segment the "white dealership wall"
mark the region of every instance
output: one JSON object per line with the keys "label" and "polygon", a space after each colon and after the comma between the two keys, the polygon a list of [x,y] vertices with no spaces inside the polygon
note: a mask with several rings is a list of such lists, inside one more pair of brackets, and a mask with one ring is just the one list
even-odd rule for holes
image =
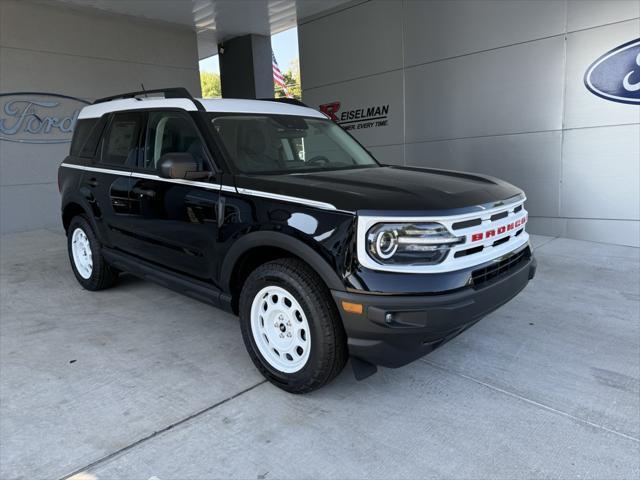
{"label": "white dealership wall", "polygon": [[587,67],[606,51],[640,36],[640,1],[535,0],[531,1],[446,1],[357,1],[344,8],[306,21],[299,26],[303,102],[313,106],[340,101],[340,111],[389,104],[388,125],[352,131],[383,163],[425,166],[481,172],[506,179],[527,191],[531,232],[636,246],[640,246],[640,107],[603,100],[588,92],[582,81]]}
{"label": "white dealership wall", "polygon": [[[71,9],[56,3],[0,0],[0,94],[15,92],[40,92],[66,95],[90,101],[99,97],[140,89],[141,82],[148,89],[176,86],[186,87],[195,97],[200,95],[196,34],[193,29],[117,15],[95,13],[81,9]],[[68,152],[69,144],[32,144],[0,139],[0,233],[47,227],[60,227],[60,203],[57,185],[57,167]],[[0,117],[7,117],[1,110]]]}

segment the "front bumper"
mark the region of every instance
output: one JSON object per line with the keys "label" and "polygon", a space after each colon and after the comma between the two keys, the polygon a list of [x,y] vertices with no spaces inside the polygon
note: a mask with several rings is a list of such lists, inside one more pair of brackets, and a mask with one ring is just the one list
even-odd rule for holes
{"label": "front bumper", "polygon": [[[340,312],[347,335],[350,355],[375,365],[394,368],[402,366],[434,350],[516,296],[536,274],[536,260],[532,255],[513,268],[476,288],[468,287],[448,293],[433,295],[394,295],[364,294],[336,291],[332,293]],[[363,304],[363,314],[345,312],[342,306],[342,301]]]}

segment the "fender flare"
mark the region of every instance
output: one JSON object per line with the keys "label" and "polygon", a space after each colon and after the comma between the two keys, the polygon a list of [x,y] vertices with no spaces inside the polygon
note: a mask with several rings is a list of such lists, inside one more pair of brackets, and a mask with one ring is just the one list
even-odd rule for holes
{"label": "fender flare", "polygon": [[283,233],[268,231],[260,231],[247,234],[236,241],[226,254],[220,272],[220,277],[223,290],[228,293],[231,291],[231,276],[238,261],[245,253],[254,248],[261,247],[273,247],[282,249],[292,253],[310,265],[322,279],[330,290],[345,290],[344,284],[339,276],[325,259],[312,248],[300,240]]}
{"label": "fender flare", "polygon": [[94,217],[92,214],[92,210],[86,199],[80,195],[74,194],[65,196],[62,200],[61,205],[61,221],[64,227],[64,213],[68,206],[72,204],[78,205],[84,212],[93,229],[96,236],[102,241],[100,237],[100,231]]}

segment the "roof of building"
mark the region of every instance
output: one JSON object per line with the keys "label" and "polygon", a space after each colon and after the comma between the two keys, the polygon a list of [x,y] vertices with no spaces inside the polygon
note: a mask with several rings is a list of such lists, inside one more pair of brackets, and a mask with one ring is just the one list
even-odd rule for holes
{"label": "roof of building", "polygon": [[[266,100],[230,99],[195,99],[195,101],[200,102],[207,112],[246,113],[278,114],[325,118],[323,114],[318,111],[308,107]],[[97,118],[106,113],[118,111],[161,108],[176,108],[188,111],[197,111],[198,107],[194,101],[188,98],[135,97],[105,101],[84,107],[79,114],[79,119],[92,118]]]}

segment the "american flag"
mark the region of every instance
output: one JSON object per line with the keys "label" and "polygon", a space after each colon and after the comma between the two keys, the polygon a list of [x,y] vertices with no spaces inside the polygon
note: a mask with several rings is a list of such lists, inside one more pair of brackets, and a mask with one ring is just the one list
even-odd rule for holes
{"label": "american flag", "polygon": [[285,96],[289,98],[293,98],[293,96],[288,90],[286,85],[285,80],[278,66],[274,53],[272,51],[272,63],[273,77],[275,85],[281,88]]}

